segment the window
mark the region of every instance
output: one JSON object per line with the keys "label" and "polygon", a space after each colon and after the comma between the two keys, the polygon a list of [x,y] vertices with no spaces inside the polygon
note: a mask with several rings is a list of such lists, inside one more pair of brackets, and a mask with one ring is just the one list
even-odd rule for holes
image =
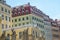
{"label": "window", "polygon": [[2,20],[4,20],[4,15],[2,15]]}
{"label": "window", "polygon": [[23,37],[22,36],[22,32],[19,32],[19,38]]}
{"label": "window", "polygon": [[54,29],[51,30],[57,32],[59,31],[55,29]]}
{"label": "window", "polygon": [[6,15],[6,22],[8,20]]}
{"label": "window", "polygon": [[29,22],[26,23],[29,24]]}
{"label": "window", "polygon": [[38,24],[36,25],[40,27],[40,28],[44,28],[44,25]]}
{"label": "window", "polygon": [[28,20],[28,17],[25,18]]}
{"label": "window", "polygon": [[21,26],[21,24],[18,25]]}
{"label": "window", "polygon": [[34,17],[31,18],[34,19]]}
{"label": "window", "polygon": [[12,21],[13,23],[13,20]]}
{"label": "window", "polygon": [[38,22],[37,25],[38,26],[39,26]]}
{"label": "window", "polygon": [[24,18],[21,19],[24,20]]}
{"label": "window", "polygon": [[17,27],[17,24],[15,24],[15,27]]}
{"label": "window", "polygon": [[35,18],[34,18],[35,20],[37,19]]}
{"label": "window", "polygon": [[34,35],[34,30],[33,33]]}
{"label": "window", "polygon": [[43,21],[41,20],[38,21],[43,23]]}
{"label": "window", "polygon": [[8,10],[8,13],[10,13],[10,10]]}
{"label": "window", "polygon": [[11,27],[10,25],[9,28]]}
{"label": "window", "polygon": [[6,28],[8,28],[8,25],[6,23]]}
{"label": "window", "polygon": [[44,35],[45,35],[45,32],[43,31],[40,32]]}
{"label": "window", "polygon": [[9,16],[9,20],[10,22],[10,18]]}
{"label": "window", "polygon": [[37,31],[36,33],[36,38],[37,36]]}
{"label": "window", "polygon": [[35,31],[32,31],[32,34],[35,38]]}
{"label": "window", "polygon": [[1,11],[4,11],[3,7],[1,7]]}
{"label": "window", "polygon": [[20,21],[21,21],[20,17],[19,20]]}
{"label": "window", "polygon": [[44,28],[43,24],[42,26],[41,24],[41,28]]}
{"label": "window", "polygon": [[39,26],[40,28],[44,28],[44,25],[39,24]]}
{"label": "window", "polygon": [[40,22],[42,21],[40,20],[39,20]]}
{"label": "window", "polygon": [[42,23],[44,22],[42,21],[41,21]]}
{"label": "window", "polygon": [[28,13],[28,10],[26,10],[26,13]]}
{"label": "window", "polygon": [[13,28],[13,25],[12,26]]}
{"label": "window", "polygon": [[7,9],[5,9],[5,12],[7,12]]}
{"label": "window", "polygon": [[53,34],[53,36],[59,38],[59,35],[55,34]]}
{"label": "window", "polygon": [[25,25],[25,23],[22,24]]}
{"label": "window", "polygon": [[29,14],[28,10],[26,10],[26,14]]}
{"label": "window", "polygon": [[37,22],[39,20],[37,17]]}
{"label": "window", "polygon": [[24,7],[22,10],[22,14],[24,14]]}
{"label": "window", "polygon": [[2,24],[2,29],[4,29],[4,24]]}
{"label": "window", "polygon": [[4,17],[4,15],[1,16]]}
{"label": "window", "polygon": [[15,19],[15,22],[17,22],[17,19]]}

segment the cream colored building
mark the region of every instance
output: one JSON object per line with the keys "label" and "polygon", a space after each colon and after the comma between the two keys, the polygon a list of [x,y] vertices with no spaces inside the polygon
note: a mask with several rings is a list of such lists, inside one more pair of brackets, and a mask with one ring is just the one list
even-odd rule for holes
{"label": "cream colored building", "polygon": [[[15,31],[17,34],[17,39],[20,40],[20,39],[23,40],[39,40],[42,39],[40,40],[44,39],[45,40],[44,35],[44,21],[43,23],[44,20],[42,16],[40,15],[42,14],[38,14],[41,12],[37,12],[38,9],[33,6],[32,7],[29,3],[24,5],[15,7],[12,9],[12,19],[13,25],[12,23],[12,28],[16,30]],[[23,34],[22,37],[22,38],[19,39],[19,34],[20,30],[22,33],[24,29],[25,30],[27,27],[28,29],[29,30],[27,35],[26,33],[24,38],[27,37],[27,39],[23,39]],[[42,38],[38,37],[40,36],[41,36],[42,34]],[[28,34],[28,38],[27,36]],[[35,9],[36,9],[36,10],[35,11]],[[39,9],[39,11],[40,11],[40,10]],[[18,29],[17,30],[17,28],[18,28]],[[32,30],[31,31],[31,29],[32,29]],[[25,32],[25,31],[24,30],[24,32]],[[33,35],[33,33],[34,33],[34,34]],[[20,35],[21,35],[21,34],[20,33]],[[41,35],[40,35],[40,34],[41,34]]]}
{"label": "cream colored building", "polygon": [[[12,15],[11,11],[12,11],[10,6],[6,4],[7,3],[3,0],[0,0],[0,14],[2,19],[0,20],[2,20],[0,24],[0,32],[2,33],[4,31],[12,27],[12,20],[11,17],[12,19],[11,13]],[[0,35],[1,37],[1,34]]]}

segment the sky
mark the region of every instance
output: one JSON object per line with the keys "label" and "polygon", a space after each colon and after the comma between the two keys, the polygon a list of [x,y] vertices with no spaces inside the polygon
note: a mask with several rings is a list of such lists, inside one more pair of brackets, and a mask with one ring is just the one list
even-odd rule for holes
{"label": "sky", "polygon": [[30,5],[35,6],[42,11],[51,18],[54,19],[60,19],[60,0],[6,0],[6,3],[12,7],[19,6],[24,4],[28,4],[26,3],[30,2]]}

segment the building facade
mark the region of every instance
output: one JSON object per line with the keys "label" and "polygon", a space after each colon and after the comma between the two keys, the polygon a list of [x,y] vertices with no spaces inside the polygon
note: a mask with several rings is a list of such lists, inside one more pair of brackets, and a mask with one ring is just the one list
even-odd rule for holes
{"label": "building facade", "polygon": [[44,23],[45,35],[45,40],[52,40],[52,29],[50,20],[49,16],[44,16]]}
{"label": "building facade", "polygon": [[57,22],[59,29],[59,40],[60,40],[60,20],[57,21]]}
{"label": "building facade", "polygon": [[[1,27],[0,27],[0,32],[1,32],[0,37],[4,30],[5,31],[6,29],[8,29],[12,27],[12,19],[11,18],[13,17],[11,16],[12,13],[11,13],[12,10],[11,10],[11,7],[9,5],[6,4],[5,0],[0,0],[0,15],[1,15],[1,20],[0,21],[2,22],[0,24]],[[2,20],[2,21],[1,20]]]}
{"label": "building facade", "polygon": [[49,16],[48,16],[42,12],[42,11],[38,9],[34,6],[31,6],[30,3],[24,5],[18,6],[15,7],[11,9],[11,7],[5,3],[7,2],[3,0],[0,1],[0,2],[0,16],[1,14],[0,21],[0,26],[1,24],[0,31],[1,33],[0,32],[0,37],[1,35],[4,36],[2,35],[3,33],[7,34],[5,35],[7,38],[5,39],[9,38],[11,40],[59,40],[60,39],[59,34],[60,36],[59,32],[60,34],[60,28],[59,30],[60,26],[59,22],[50,20]]}
{"label": "building facade", "polygon": [[[12,23],[13,21],[12,28],[16,29],[15,28],[24,28],[29,27],[27,28],[31,27],[34,28],[38,28],[41,32],[41,36],[42,34],[44,39],[45,39],[44,36],[45,35],[44,32],[45,34],[44,29],[44,20],[42,15],[40,14],[44,13],[38,9],[34,6],[31,6],[29,3],[21,6],[14,7],[12,10]],[[33,40],[39,40],[37,38],[40,38],[38,37],[36,38],[32,38],[34,39]],[[20,32],[19,29],[18,32]],[[29,37],[31,38],[33,36]],[[33,39],[29,39],[30,40],[32,40]],[[38,36],[39,34],[40,34],[39,32]],[[24,29],[22,29],[22,30],[23,30]],[[31,30],[30,29],[30,31],[31,31]],[[32,29],[32,31],[33,31],[33,30]],[[16,30],[16,32],[17,32],[17,31]],[[19,38],[19,37],[18,36],[18,38]]]}
{"label": "building facade", "polygon": [[56,21],[53,21],[51,22],[52,26],[52,40],[60,40],[59,29],[58,21],[54,20]]}

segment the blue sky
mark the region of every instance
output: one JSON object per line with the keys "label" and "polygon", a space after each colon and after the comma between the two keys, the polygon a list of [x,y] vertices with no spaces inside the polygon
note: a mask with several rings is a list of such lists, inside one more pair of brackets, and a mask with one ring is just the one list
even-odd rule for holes
{"label": "blue sky", "polygon": [[50,18],[56,19],[60,19],[60,0],[6,0],[6,3],[12,6],[12,7],[21,5],[26,4],[27,4],[29,1],[32,6],[36,6],[37,8],[41,10],[46,14],[50,16]]}

